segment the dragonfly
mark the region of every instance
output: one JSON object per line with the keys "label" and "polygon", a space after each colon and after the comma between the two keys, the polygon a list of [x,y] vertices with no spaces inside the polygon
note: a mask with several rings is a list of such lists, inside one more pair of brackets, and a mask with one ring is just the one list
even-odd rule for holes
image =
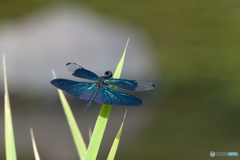
{"label": "dragonfly", "polygon": [[155,86],[152,82],[148,81],[141,81],[122,79],[118,79],[112,78],[112,71],[106,71],[104,75],[99,77],[98,75],[86,69],[75,63],[71,62],[66,64],[67,70],[74,76],[94,81],[96,82],[79,82],[71,80],[58,78],[51,81],[51,84],[60,89],[78,98],[89,101],[85,109],[85,112],[90,108],[93,102],[101,104],[114,105],[137,106],[142,106],[144,101],[134,96],[120,92],[110,87],[110,85],[122,88],[123,89],[134,91],[143,91],[150,90],[155,88]]}

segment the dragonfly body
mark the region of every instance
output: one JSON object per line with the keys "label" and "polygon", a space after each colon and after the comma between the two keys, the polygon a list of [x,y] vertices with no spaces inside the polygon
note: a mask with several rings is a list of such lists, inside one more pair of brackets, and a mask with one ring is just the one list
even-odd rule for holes
{"label": "dragonfly body", "polygon": [[116,79],[112,78],[112,72],[106,71],[104,76],[99,77],[94,73],[90,71],[83,68],[75,63],[67,63],[67,70],[74,76],[91,80],[95,81],[97,82],[78,82],[70,80],[64,79],[55,79],[51,81],[54,86],[74,96],[85,100],[89,100],[89,102],[85,109],[86,112],[91,106],[94,101],[100,104],[118,105],[135,106],[139,106],[143,105],[142,100],[136,97],[123,93],[117,91],[109,87],[109,85],[113,85],[121,88],[136,91],[143,91],[152,89],[156,86],[152,82],[146,81],[140,81],[121,79]]}

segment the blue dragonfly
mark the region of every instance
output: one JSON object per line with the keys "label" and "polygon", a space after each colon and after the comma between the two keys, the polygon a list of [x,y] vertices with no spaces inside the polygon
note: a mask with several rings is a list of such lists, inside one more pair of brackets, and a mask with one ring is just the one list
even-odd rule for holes
{"label": "blue dragonfly", "polygon": [[143,104],[142,100],[138,98],[128,94],[122,93],[108,86],[111,85],[119,87],[125,89],[135,91],[144,91],[154,89],[155,85],[151,82],[147,81],[141,81],[121,79],[116,79],[112,78],[112,72],[107,70],[103,76],[99,76],[92,72],[82,67],[75,63],[67,63],[66,66],[68,71],[74,76],[94,81],[97,82],[79,82],[66,79],[52,79],[51,84],[60,89],[74,96],[84,100],[88,100],[89,102],[85,108],[85,112],[92,106],[93,101],[100,104],[114,105],[137,106],[142,106]]}

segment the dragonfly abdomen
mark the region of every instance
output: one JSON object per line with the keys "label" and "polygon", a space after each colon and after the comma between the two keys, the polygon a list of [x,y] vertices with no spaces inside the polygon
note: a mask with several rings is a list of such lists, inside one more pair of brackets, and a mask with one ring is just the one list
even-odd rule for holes
{"label": "dragonfly abdomen", "polygon": [[99,86],[98,84],[97,87],[94,93],[93,94],[91,99],[85,108],[84,112],[85,111],[86,112],[91,106],[95,98],[99,92],[101,88],[100,84]]}

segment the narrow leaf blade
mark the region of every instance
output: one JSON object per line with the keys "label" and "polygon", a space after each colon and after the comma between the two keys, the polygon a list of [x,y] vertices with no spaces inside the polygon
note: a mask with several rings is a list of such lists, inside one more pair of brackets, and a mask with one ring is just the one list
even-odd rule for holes
{"label": "narrow leaf blade", "polygon": [[3,64],[4,82],[4,87],[5,93],[4,98],[5,104],[4,104],[5,126],[5,140],[6,156],[6,160],[16,160],[16,152],[15,145],[14,134],[12,122],[11,111],[9,97],[7,83],[6,65],[5,60],[5,54],[3,54]]}
{"label": "narrow leaf blade", "polygon": [[31,136],[33,148],[35,159],[36,160],[40,160],[40,158],[37,148],[35,141],[33,131],[31,127],[30,130]]}
{"label": "narrow leaf blade", "polygon": [[107,160],[114,160],[114,158],[116,154],[116,153],[119,143],[121,135],[124,122],[126,116],[127,110],[126,110],[122,123],[117,135],[112,146],[108,156]]}
{"label": "narrow leaf blade", "polygon": [[[95,160],[97,156],[100,146],[102,139],[106,126],[111,109],[111,105],[107,105],[103,104],[100,112],[96,123],[94,129],[90,143],[88,149],[86,157],[86,160]],[[113,78],[120,78],[121,73],[124,61],[126,51],[129,40],[130,39],[128,39],[124,52],[120,61],[119,62],[115,72]],[[114,86],[110,86],[114,89],[116,89],[116,87]]]}
{"label": "narrow leaf blade", "polygon": [[90,142],[92,135],[92,130],[90,126],[89,128],[89,142]]}
{"label": "narrow leaf blade", "polygon": [[[65,114],[68,121],[69,126],[74,140],[78,153],[81,160],[85,160],[86,155],[87,151],[86,146],[81,133],[79,129],[77,124],[70,107],[63,92],[59,89],[58,90],[59,95]],[[53,72],[53,76],[56,78],[54,71]]]}
{"label": "narrow leaf blade", "polygon": [[125,49],[122,56],[121,60],[119,62],[114,74],[113,78],[120,78],[120,77],[122,70],[123,65],[125,57],[126,50],[128,45],[129,39],[130,38],[128,38],[125,48]]}

